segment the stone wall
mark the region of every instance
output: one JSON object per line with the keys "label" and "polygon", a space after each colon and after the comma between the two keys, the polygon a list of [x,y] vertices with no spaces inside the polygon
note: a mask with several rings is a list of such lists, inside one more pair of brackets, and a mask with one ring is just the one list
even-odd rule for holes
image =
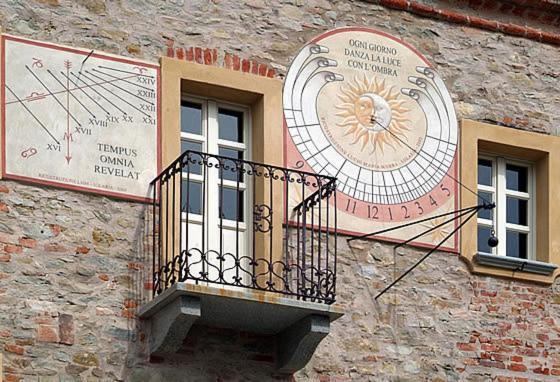
{"label": "stone wall", "polygon": [[[286,379],[273,374],[271,351],[249,335],[196,328],[193,338],[175,359],[147,359],[145,351],[146,331],[135,319],[135,308],[148,296],[150,287],[146,273],[149,266],[144,248],[145,206],[87,194],[4,181],[0,182],[0,343],[4,353],[4,378],[8,381],[134,380],[139,381],[230,381]],[[38,39],[156,61],[162,53],[187,59],[190,46],[210,50],[209,65],[236,65],[233,56],[256,64],[257,73],[282,78],[293,55],[310,38],[330,28],[358,24],[381,29],[400,37],[418,48],[440,70],[452,95],[460,117],[488,121],[549,134],[559,134],[560,110],[560,54],[557,46],[522,37],[451,23],[381,6],[376,2],[311,0],[306,1],[134,0],[43,0],[29,1],[7,0],[0,3],[0,23],[3,32]],[[560,372],[560,297],[558,284],[550,287],[472,275],[457,255],[437,253],[393,290],[375,303],[373,295],[422,254],[410,249],[394,254],[389,245],[361,241],[350,247],[340,238],[338,300],[347,312],[320,346],[311,363],[292,378],[299,381],[542,381],[556,381]],[[491,17],[510,23],[512,16],[492,10]],[[445,6],[444,1],[427,2],[430,6]]]}
{"label": "stone wall", "polygon": [[135,328],[135,310],[144,292],[144,263],[137,260],[144,257],[144,205],[116,201],[102,197],[43,187],[38,187],[3,181],[0,185],[0,240],[1,244],[0,265],[0,341],[4,356],[4,376],[7,381],[38,381],[79,380],[79,376],[92,376],[104,380],[121,380],[130,344],[137,340],[139,335]]}
{"label": "stone wall", "polygon": [[297,380],[344,381],[491,381],[508,382],[537,381],[557,381],[560,375],[560,315],[559,286],[545,287],[533,284],[472,275],[457,255],[437,252],[394,288],[376,301],[373,297],[405,269],[413,264],[425,252],[409,249],[400,249],[395,252],[387,246],[364,242],[354,243],[349,247],[343,238],[339,242],[338,301],[347,313],[333,325],[333,332],[324,340],[310,365],[297,374]]}

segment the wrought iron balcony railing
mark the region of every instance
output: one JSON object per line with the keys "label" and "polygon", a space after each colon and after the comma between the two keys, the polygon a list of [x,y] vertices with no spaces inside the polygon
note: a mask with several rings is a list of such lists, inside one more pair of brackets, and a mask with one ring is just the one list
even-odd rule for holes
{"label": "wrought iron balcony railing", "polygon": [[193,151],[186,151],[152,181],[153,191],[152,221],[153,239],[153,295],[158,295],[177,282],[190,282],[200,284],[219,284],[224,288],[246,288],[283,294],[306,300],[332,304],[335,300],[336,268],[336,179],[307,172]]}

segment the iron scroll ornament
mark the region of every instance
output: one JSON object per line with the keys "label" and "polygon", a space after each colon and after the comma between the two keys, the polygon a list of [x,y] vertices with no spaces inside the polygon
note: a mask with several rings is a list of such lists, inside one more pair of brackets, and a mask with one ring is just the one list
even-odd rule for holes
{"label": "iron scroll ornament", "polygon": [[[286,168],[212,154],[186,150],[152,181],[154,200],[152,207],[152,262],[153,296],[159,295],[177,282],[210,283],[279,293],[300,299],[328,304],[334,303],[336,294],[336,241],[328,238],[336,236],[336,210],[329,208],[329,197],[336,206],[336,179],[300,170]],[[275,195],[284,195],[277,200],[290,200],[290,185],[319,191],[306,196],[299,208],[298,216],[310,216],[313,224],[313,206],[325,206],[325,220],[317,220],[314,230],[302,224],[279,231],[272,220],[275,216],[279,218],[279,223],[288,227],[290,214],[288,203],[282,203],[279,208],[274,206]],[[249,200],[264,197],[267,203],[250,204],[246,212],[252,219],[232,221],[223,214],[221,190],[223,185],[236,192],[253,193]],[[217,205],[220,219],[214,240],[208,239],[209,225],[205,220],[212,212],[205,201],[209,190],[217,194]],[[217,172],[220,189],[214,191],[215,184],[209,180],[209,171]],[[281,232],[282,247],[273,245],[273,227],[275,232]],[[256,184],[267,185],[265,193],[257,193]],[[227,186],[224,180],[224,173],[229,175]],[[184,224],[176,224],[181,215]],[[334,230],[324,230],[325,226],[334,227]],[[172,238],[183,237],[181,242]],[[253,232],[243,237],[245,231]],[[193,183],[201,192],[197,193]],[[298,239],[291,245],[297,234]]]}
{"label": "iron scroll ornament", "polygon": [[265,233],[269,232],[272,228],[272,215],[273,213],[270,207],[266,204],[255,204],[253,210],[253,217],[254,231],[257,232]]}

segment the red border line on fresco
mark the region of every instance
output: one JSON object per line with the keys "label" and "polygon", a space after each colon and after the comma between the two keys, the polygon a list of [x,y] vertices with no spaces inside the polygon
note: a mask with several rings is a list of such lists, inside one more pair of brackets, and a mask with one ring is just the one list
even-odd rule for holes
{"label": "red border line on fresco", "polygon": [[[1,35],[4,39],[42,47],[47,48],[63,51],[86,56],[91,52],[91,50],[81,49],[64,46],[46,42],[31,40],[10,35]],[[159,69],[159,65],[146,62],[113,55],[106,53],[96,53],[94,52],[91,57],[110,60],[125,63],[132,65],[140,65],[148,67],[154,69]]]}
{"label": "red border line on fresco", "polygon": [[[26,182],[64,188],[76,191],[82,191],[109,196],[117,198],[146,203],[150,203],[154,200],[149,197],[142,197],[129,194],[109,191],[103,189],[80,186],[75,186],[70,184],[44,180],[36,178],[10,174],[6,172],[6,154],[5,123],[6,119],[5,100],[5,53],[6,40],[9,40],[35,46],[87,56],[91,50],[87,51],[58,45],[49,43],[30,40],[9,35],[0,35],[1,56],[0,59],[1,64],[0,99],[2,110],[1,114],[2,126],[1,148],[2,168],[2,178],[24,181]],[[90,56],[105,60],[141,66],[156,70],[156,75],[158,84],[157,89],[158,99],[156,112],[158,120],[156,130],[156,137],[157,175],[161,170],[161,71],[159,65],[110,55],[101,53],[94,53]]]}
{"label": "red border line on fresco", "polygon": [[0,60],[1,72],[0,84],[1,88],[0,93],[0,107],[2,108],[1,117],[1,132],[1,142],[2,177],[4,177],[6,173],[5,142],[5,36],[0,36],[1,56]]}

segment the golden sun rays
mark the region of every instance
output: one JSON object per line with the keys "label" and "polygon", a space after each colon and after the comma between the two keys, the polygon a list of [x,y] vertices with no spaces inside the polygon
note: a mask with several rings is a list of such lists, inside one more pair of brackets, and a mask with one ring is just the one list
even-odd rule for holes
{"label": "golden sun rays", "polygon": [[345,136],[352,135],[353,140],[351,144],[361,144],[361,152],[369,146],[371,155],[378,149],[383,152],[385,144],[395,150],[395,145],[401,145],[400,140],[406,140],[406,132],[410,129],[406,123],[411,121],[405,117],[409,109],[404,106],[405,100],[401,99],[399,91],[385,84],[385,80],[377,80],[374,76],[370,80],[364,75],[362,79],[357,77],[341,86],[338,96],[340,103],[335,106],[339,111],[336,115],[343,120],[336,125],[346,129]]}
{"label": "golden sun rays", "polygon": [[454,222],[450,222],[437,228],[434,227],[444,223],[450,217],[438,217],[440,218],[435,218],[431,220],[426,223],[419,224],[427,229],[436,228],[427,235],[432,242],[438,242],[444,239],[450,233],[453,226],[449,226]]}

